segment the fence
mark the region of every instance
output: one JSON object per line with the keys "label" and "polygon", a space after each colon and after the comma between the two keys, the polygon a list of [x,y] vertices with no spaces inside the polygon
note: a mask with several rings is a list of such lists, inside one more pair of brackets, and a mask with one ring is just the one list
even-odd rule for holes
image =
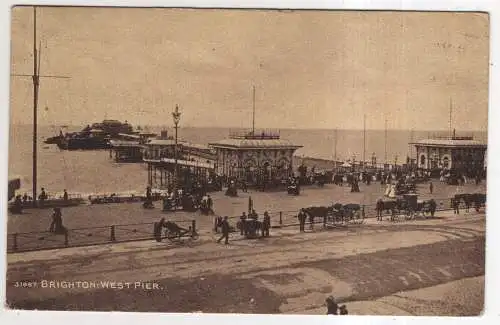
{"label": "fence", "polygon": [[[297,216],[299,211],[297,209],[292,211],[282,211],[274,212],[268,211],[269,216],[271,217],[271,228],[280,228],[294,226],[298,226],[298,220]],[[361,214],[363,219],[370,218],[377,218],[376,204],[370,205],[361,205]],[[451,202],[451,197],[446,199],[434,199],[436,203],[436,212],[443,211],[449,211],[454,209]],[[240,216],[227,217],[235,223],[239,220]],[[461,201],[459,206],[460,210],[466,208],[465,203]],[[382,212],[384,217],[392,215],[391,213],[385,210]],[[319,220],[314,223],[322,223],[324,222]],[[473,208],[473,204],[472,206],[469,208]],[[214,224],[215,227],[215,221]]]}
{"label": "fence", "polygon": [[[63,234],[56,234],[48,231],[40,232],[16,233],[7,235],[7,251],[8,253],[74,247],[124,242],[147,240],[154,240],[154,223],[137,223],[135,224],[126,224],[83,228],[69,229]],[[196,233],[196,221],[174,221],[183,228],[189,229],[191,234]]]}
{"label": "fence", "polygon": [[[119,242],[123,242],[147,240],[153,240],[154,236],[153,231],[154,223],[138,223],[134,224],[125,224],[96,227],[70,229],[64,234],[56,234],[49,232],[37,232],[8,234],[7,247],[8,253],[82,246],[86,246]],[[276,212],[268,211],[271,218],[271,228],[279,228],[299,225],[297,217],[298,211],[278,211]],[[376,218],[376,205],[362,205],[361,213],[363,218]],[[437,204],[436,211],[441,211],[452,210],[451,199],[435,199]],[[184,228],[190,228],[193,232],[197,229],[195,220],[169,220],[177,223]],[[240,216],[234,216],[228,218],[237,222]],[[460,208],[465,208],[465,204],[461,201]],[[387,211],[382,212],[388,217]],[[319,224],[324,221],[317,220]]]}

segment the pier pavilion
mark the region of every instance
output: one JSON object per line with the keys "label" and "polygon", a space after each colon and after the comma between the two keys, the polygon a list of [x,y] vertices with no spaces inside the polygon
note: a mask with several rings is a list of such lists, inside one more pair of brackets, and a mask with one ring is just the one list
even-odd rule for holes
{"label": "pier pavilion", "polygon": [[452,137],[430,139],[426,139],[411,143],[416,147],[417,159],[417,165],[419,169],[428,170],[448,169],[462,173],[470,177],[479,176],[483,176],[486,167],[485,158],[487,148],[487,144],[481,142],[473,139],[473,137],[464,137],[450,136]]}
{"label": "pier pavilion", "polygon": [[229,138],[213,143],[208,144],[216,150],[216,158],[215,169],[217,174],[226,178],[235,178],[241,181],[245,181],[248,185],[259,186],[280,183],[293,174],[293,156],[294,152],[303,146],[294,144],[289,141],[280,138],[279,132],[266,131],[262,132],[252,132],[238,133],[230,134]]}

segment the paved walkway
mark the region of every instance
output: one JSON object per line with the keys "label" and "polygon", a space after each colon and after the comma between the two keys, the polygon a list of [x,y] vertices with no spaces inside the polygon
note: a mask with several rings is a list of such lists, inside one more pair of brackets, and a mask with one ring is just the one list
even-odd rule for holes
{"label": "paved walkway", "polygon": [[[397,224],[379,224],[371,223],[367,226],[299,234],[290,230],[276,230],[271,238],[255,240],[236,240],[227,246],[212,242],[215,238],[208,235],[196,242],[186,241],[183,246],[175,247],[151,241],[8,255],[7,300],[12,307],[27,308],[79,310],[107,310],[185,312],[318,313],[327,295],[332,294],[349,305],[353,312],[374,314],[374,309],[387,314],[397,313],[378,306],[372,301],[403,291],[433,286],[460,279],[484,275],[485,221],[484,215],[471,215],[465,216],[445,215],[443,219],[419,221]],[[74,283],[72,288],[43,288],[43,280],[51,281],[55,284]],[[36,281],[38,288],[15,288],[16,281]],[[372,300],[368,307],[358,307],[360,301]],[[87,284],[87,288],[78,288],[77,281]],[[108,288],[112,282],[124,288]],[[465,309],[457,314],[477,312]]]}
{"label": "paved walkway", "polygon": [[[361,184],[361,193],[350,193],[350,187],[328,184],[323,188],[312,186],[305,187],[299,196],[291,196],[284,192],[261,192],[251,191],[247,193],[239,192],[239,197],[231,198],[224,196],[223,192],[212,193],[216,215],[239,216],[244,211],[248,211],[248,199],[251,195],[255,208],[261,215],[266,210],[271,212],[272,225],[279,225],[279,211],[284,211],[283,216],[284,223],[295,222],[297,213],[300,208],[311,206],[323,206],[335,202],[374,205],[377,199],[382,196],[385,188],[375,183],[369,186]],[[63,221],[65,226],[70,229],[94,227],[107,227],[114,225],[141,223],[151,223],[157,221],[162,217],[174,221],[187,221],[196,220],[199,230],[210,231],[213,224],[213,216],[204,216],[199,213],[173,212],[162,212],[158,201],[156,210],[143,209],[140,203],[132,203],[97,205],[88,205],[63,209]],[[44,209],[32,210],[27,209],[22,215],[8,215],[8,234],[47,231],[52,220],[51,217],[52,211]],[[458,191],[471,193],[476,192],[485,192],[484,185],[477,186],[470,184],[462,187],[448,186],[437,182],[432,198],[441,199],[449,198]],[[427,185],[421,184],[419,188],[419,198],[424,199],[431,197],[428,191]]]}

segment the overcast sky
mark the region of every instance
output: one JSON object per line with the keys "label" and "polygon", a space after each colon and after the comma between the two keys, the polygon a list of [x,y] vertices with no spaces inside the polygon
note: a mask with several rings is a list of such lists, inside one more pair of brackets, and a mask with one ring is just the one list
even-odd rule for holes
{"label": "overcast sky", "polygon": [[[461,130],[487,130],[489,22],[487,14],[463,13],[424,13],[312,11],[285,11],[88,8],[38,8],[38,36],[42,43],[41,74],[70,76],[72,79],[43,79],[41,85],[39,123],[52,125],[71,124],[82,125],[108,118],[127,120],[135,125],[172,125],[171,111],[177,102],[182,110],[181,126],[252,127],[252,85],[256,86],[256,126],[262,128],[363,128],[363,114],[367,115],[367,129],[383,129],[387,117],[389,128],[412,129],[448,129],[450,100],[453,104],[453,126]],[[12,74],[28,74],[32,72],[33,22],[33,8],[19,7],[12,11]],[[11,122],[16,123],[30,123],[32,119],[32,87],[30,78],[11,77]]]}

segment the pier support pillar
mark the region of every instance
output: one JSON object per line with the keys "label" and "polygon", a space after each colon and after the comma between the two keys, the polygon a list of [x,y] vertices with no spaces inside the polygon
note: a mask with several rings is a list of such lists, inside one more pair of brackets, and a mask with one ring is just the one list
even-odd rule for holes
{"label": "pier support pillar", "polygon": [[64,244],[67,248],[69,245],[69,238],[68,231],[66,231],[64,235],[65,237]]}
{"label": "pier support pillar", "polygon": [[279,223],[280,227],[281,227],[283,223],[282,216],[282,211],[280,211],[279,214]]}

